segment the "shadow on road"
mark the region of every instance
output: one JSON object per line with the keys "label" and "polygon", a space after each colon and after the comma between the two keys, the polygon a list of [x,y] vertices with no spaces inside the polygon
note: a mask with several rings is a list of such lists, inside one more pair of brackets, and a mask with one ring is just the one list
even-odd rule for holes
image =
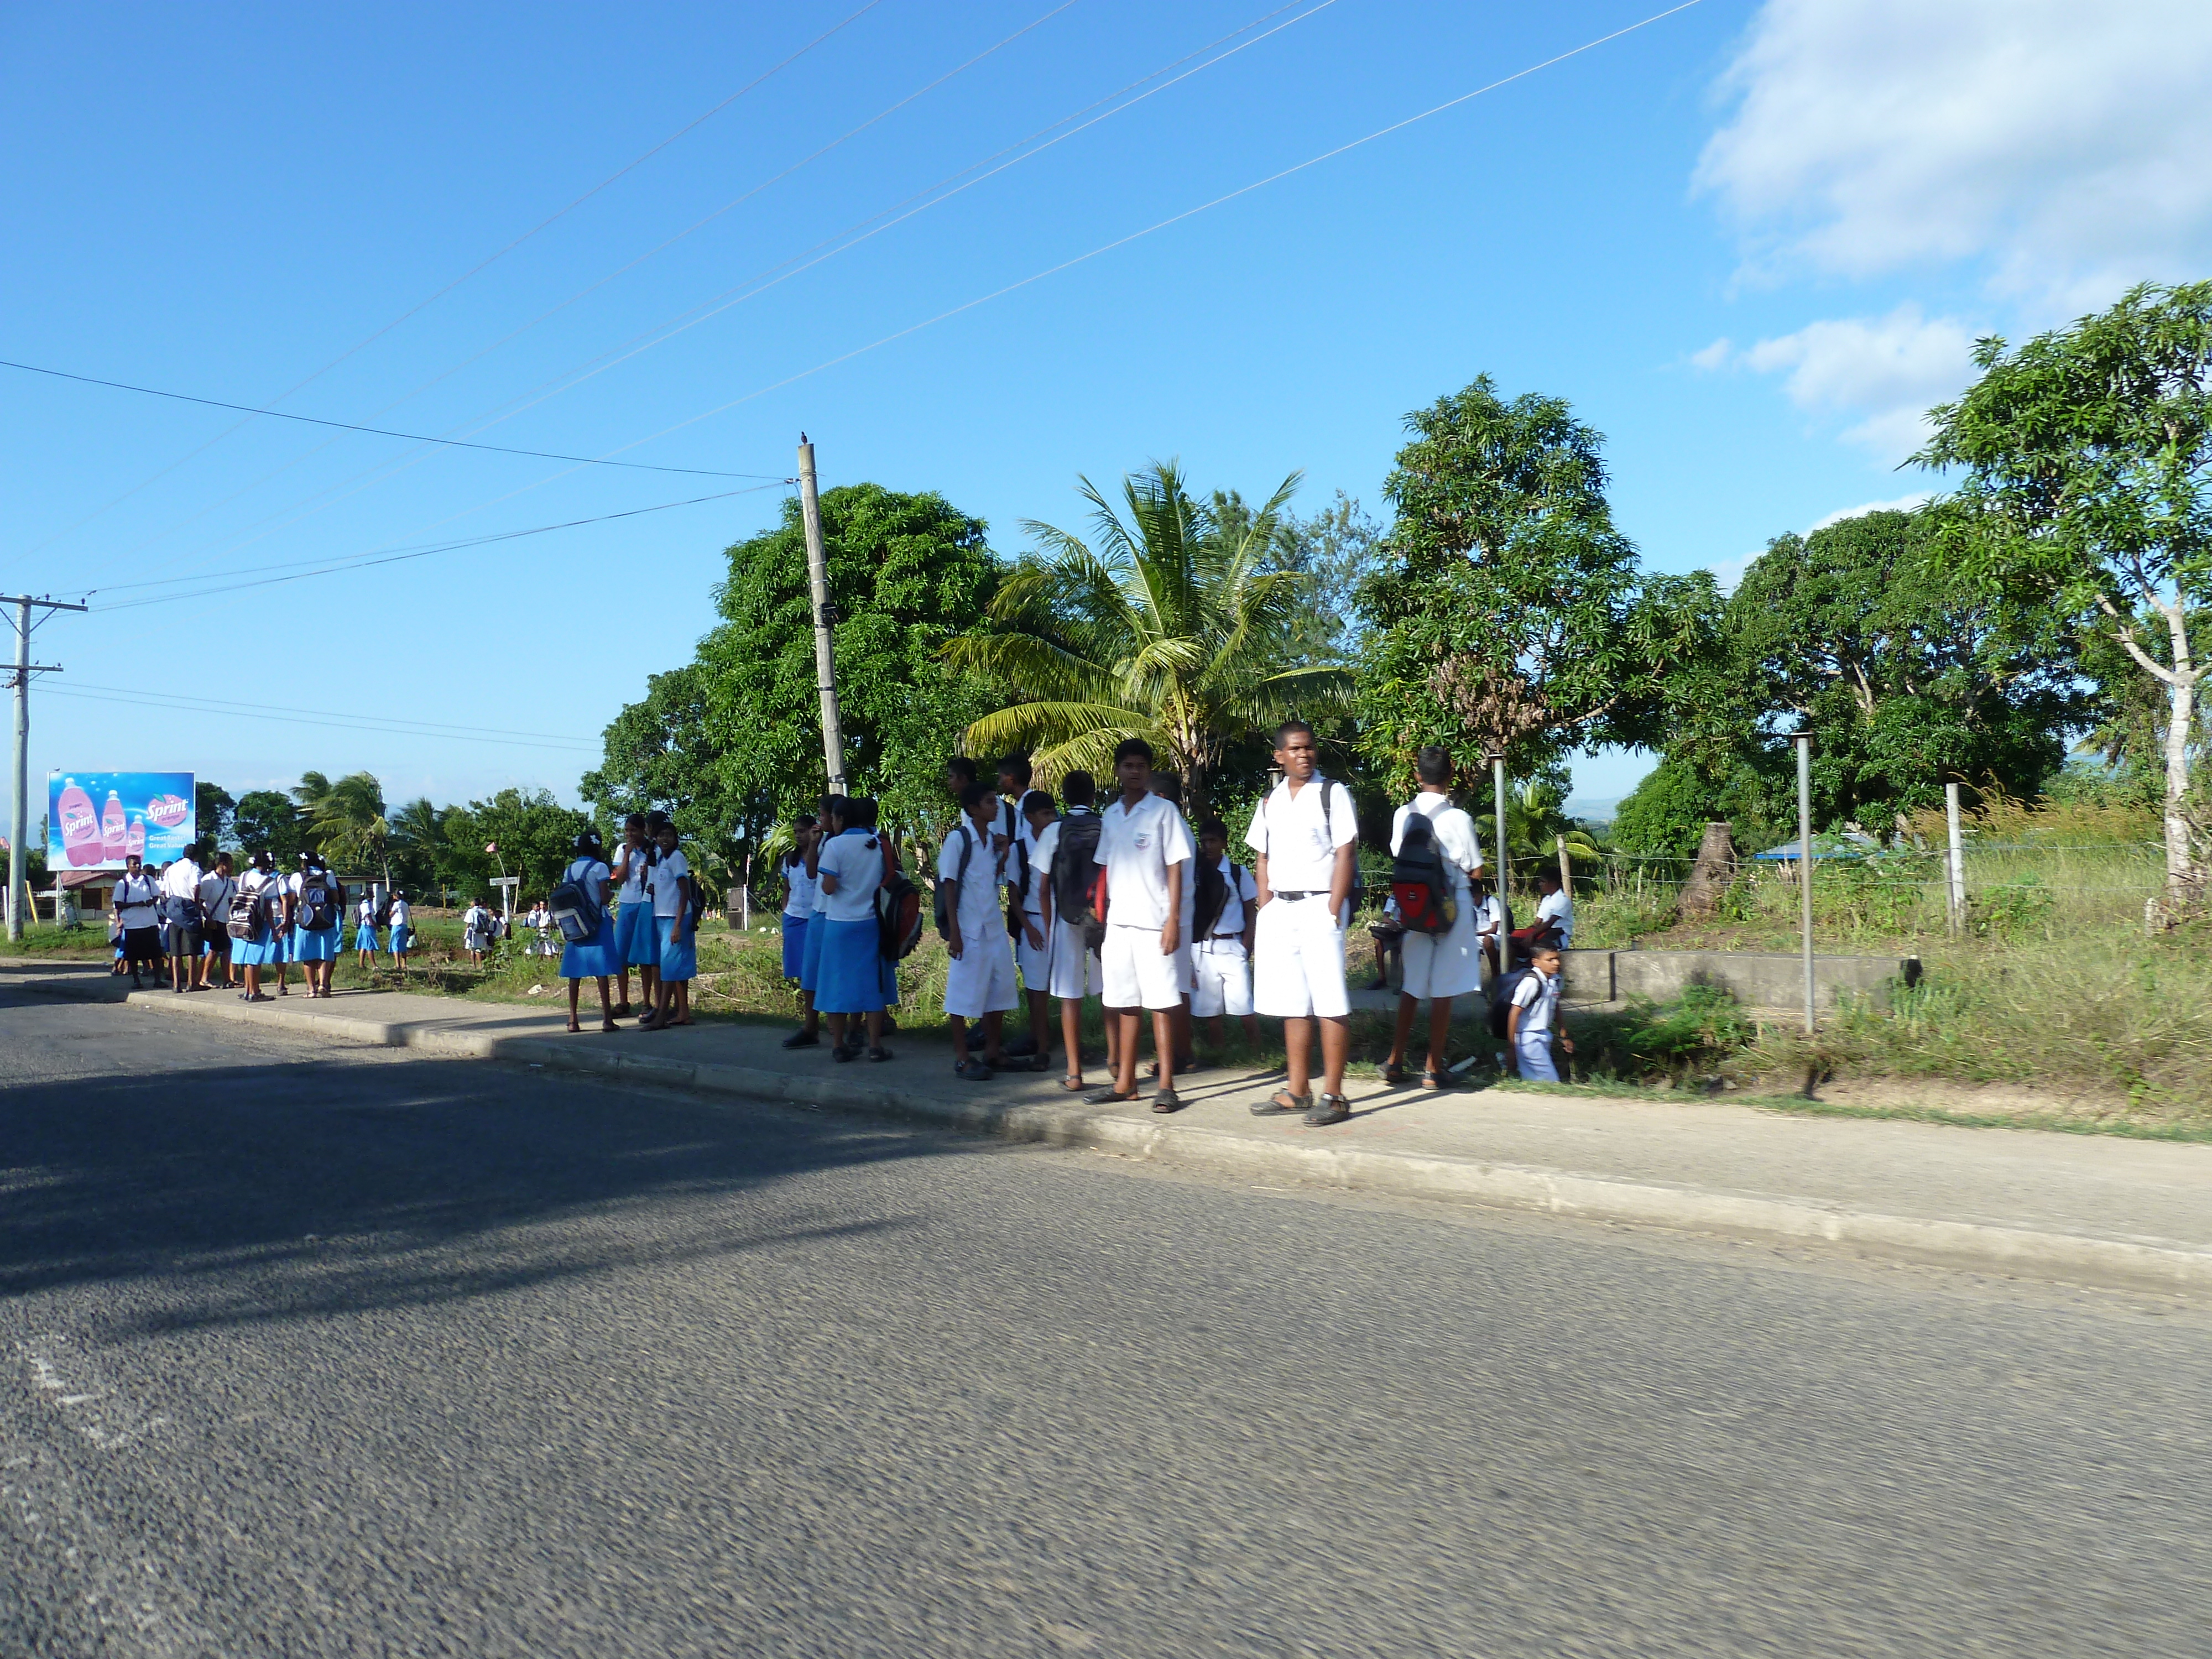
{"label": "shadow on road", "polygon": [[736,1112],[484,1062],[299,1060],[206,1063],[210,1048],[164,1054],[161,1031],[57,1036],[18,1029],[10,1039],[66,1043],[126,1042],[131,1073],[0,1083],[0,1297],[85,1285],[112,1285],[115,1334],[462,1301],[567,1278],[908,1225],[911,1219],[836,1204],[811,1217],[787,1200],[756,1208],[714,1201],[816,1172],[966,1150],[960,1141],[791,1113]]}

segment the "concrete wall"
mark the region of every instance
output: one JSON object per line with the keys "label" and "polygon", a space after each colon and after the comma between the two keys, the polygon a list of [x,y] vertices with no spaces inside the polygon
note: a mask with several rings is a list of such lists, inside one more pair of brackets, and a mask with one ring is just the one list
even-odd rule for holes
{"label": "concrete wall", "polygon": [[[1794,1008],[1802,1004],[1802,957],[1797,954],[1726,951],[1656,951],[1574,950],[1563,953],[1564,993],[1572,1001],[1608,1001],[1637,997],[1661,1002],[1678,996],[1690,984],[1710,984],[1727,989],[1747,1006]],[[1917,957],[1815,956],[1816,1001],[1822,1007],[1833,1006],[1841,992],[1870,996],[1884,1006],[1895,982],[1917,983],[1921,969]]]}

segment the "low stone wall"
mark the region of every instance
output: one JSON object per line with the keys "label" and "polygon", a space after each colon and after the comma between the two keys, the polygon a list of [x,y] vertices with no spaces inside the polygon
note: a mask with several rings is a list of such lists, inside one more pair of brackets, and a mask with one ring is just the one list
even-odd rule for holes
{"label": "low stone wall", "polygon": [[[1610,1001],[1638,997],[1661,1002],[1677,997],[1691,984],[1708,984],[1727,989],[1746,1006],[1795,1009],[1803,1003],[1802,957],[1797,954],[1762,952],[1570,950],[1563,954],[1564,992],[1572,1001]],[[1833,1006],[1841,993],[1869,996],[1885,1006],[1894,985],[1917,983],[1922,969],[1917,957],[1814,956],[1815,1000],[1820,1007]]]}

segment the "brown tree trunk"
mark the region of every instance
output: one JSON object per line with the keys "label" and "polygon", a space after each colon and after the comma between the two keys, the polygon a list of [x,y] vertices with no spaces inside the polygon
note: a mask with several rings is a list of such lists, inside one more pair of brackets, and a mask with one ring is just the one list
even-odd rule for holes
{"label": "brown tree trunk", "polygon": [[1690,876],[1682,890],[1679,905],[1683,918],[1708,919],[1717,912],[1721,897],[1734,878],[1736,862],[1730,827],[1726,822],[1708,822]]}

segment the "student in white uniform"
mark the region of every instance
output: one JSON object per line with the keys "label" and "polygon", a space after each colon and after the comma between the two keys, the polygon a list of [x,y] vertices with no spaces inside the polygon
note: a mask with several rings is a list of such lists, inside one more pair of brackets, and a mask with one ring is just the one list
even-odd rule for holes
{"label": "student in white uniform", "polygon": [[818,875],[810,867],[817,853],[818,820],[813,814],[799,814],[793,821],[793,845],[780,863],[780,872],[786,882],[787,892],[780,919],[782,969],[786,981],[799,985],[803,1017],[801,1029],[784,1037],[781,1047],[790,1049],[818,1045],[819,1019],[812,994],[802,983],[807,943],[807,931],[812,917],[819,882]]}
{"label": "student in white uniform", "polygon": [[617,1019],[633,1017],[629,977],[633,968],[638,972],[641,1001],[649,1013],[654,1003],[659,948],[647,887],[655,854],[646,813],[633,811],[624,819],[624,839],[611,862],[611,878],[614,885],[617,908],[615,918],[617,953],[618,957],[617,1003],[611,1016]]}
{"label": "student in white uniform", "polygon": [[125,960],[129,964],[133,988],[143,988],[142,972],[149,970],[158,974],[162,958],[159,939],[159,909],[161,894],[157,880],[144,871],[140,855],[127,855],[125,871],[116,881],[110,899],[122,927]]}
{"label": "student in white uniform", "polygon": [[161,902],[169,923],[167,958],[173,994],[182,994],[196,988],[195,975],[202,943],[202,925],[189,919],[201,915],[199,892],[203,872],[195,856],[198,848],[189,848],[165,868],[161,878]]}
{"label": "student in white uniform", "polygon": [[[1316,741],[1310,724],[1293,720],[1278,729],[1274,757],[1285,778],[1259,805],[1246,838],[1255,854],[1258,915],[1254,951],[1255,1011],[1285,1019],[1287,1086],[1251,1109],[1256,1116],[1304,1112],[1308,1123],[1325,1127],[1351,1116],[1342,1083],[1349,1049],[1349,1001],[1344,971],[1344,927],[1350,915],[1357,839],[1356,810],[1348,789],[1318,773]],[[1320,1027],[1324,1087],[1317,1102],[1310,1093],[1311,1046],[1316,1024]]]}
{"label": "student in white uniform", "polygon": [[231,945],[228,927],[231,901],[236,891],[231,855],[225,851],[216,854],[212,867],[203,878],[198,890],[204,915],[202,954],[198,966],[199,988],[214,989],[212,976],[219,962],[224,977],[222,988],[232,988]]}
{"label": "student in white uniform", "polygon": [[[1020,856],[1009,877],[1010,913],[1018,915],[1014,949],[1030,1024],[1028,1045],[1037,1071],[1049,1068],[1054,1022],[1051,988],[1051,924],[1046,905],[1049,876],[1047,837],[1056,837],[1058,815],[1051,795],[1041,790],[1030,790],[1021,799],[1023,840],[1017,843]],[[1009,1043],[1006,1052],[1013,1054],[1018,1045]]]}
{"label": "student in white uniform", "polygon": [[[1547,932],[1556,933],[1558,946],[1563,951],[1571,948],[1571,939],[1574,928],[1574,915],[1571,896],[1563,890],[1558,874],[1547,870],[1540,872],[1537,878],[1540,896],[1537,909],[1537,924]],[[1547,935],[1540,932],[1539,939]]]}
{"label": "student in white uniform", "polygon": [[1420,791],[1395,814],[1390,848],[1395,860],[1405,846],[1408,823],[1417,816],[1425,820],[1444,869],[1453,914],[1449,927],[1438,934],[1408,927],[1402,938],[1402,977],[1393,1048],[1383,1071],[1386,1082],[1400,1086],[1408,1080],[1404,1064],[1419,1001],[1430,1002],[1429,1034],[1422,1088],[1433,1091],[1446,1087],[1445,1066],[1453,1000],[1480,990],[1482,963],[1472,882],[1484,872],[1483,857],[1474,820],[1449,799],[1453,765],[1449,751],[1436,744],[1421,749],[1415,761]]}
{"label": "student in white uniform", "polygon": [[[1551,1054],[1560,989],[1560,954],[1556,946],[1540,944],[1532,951],[1530,970],[1514,988],[1507,1018],[1508,1050],[1516,1070],[1524,1080],[1562,1081]],[[1573,1042],[1561,1031],[1558,1036],[1559,1048],[1571,1057]]]}
{"label": "student in white uniform", "polygon": [[491,914],[480,899],[473,899],[464,915],[464,947],[470,956],[473,966],[482,969],[484,956],[491,945],[490,932]]}
{"label": "student in white uniform", "polygon": [[[1103,993],[1103,972],[1097,952],[1090,948],[1083,922],[1098,872],[1094,858],[1101,822],[1094,809],[1095,781],[1087,771],[1073,770],[1063,775],[1060,787],[1066,813],[1036,832],[1034,854],[1042,874],[1040,891],[1049,951],[1048,990],[1059,1002],[1065,1065],[1060,1087],[1072,1092],[1083,1091],[1081,1017],[1085,998]],[[1115,1021],[1106,1021],[1109,1073],[1115,1069]]]}
{"label": "student in white uniform", "polygon": [[[955,1075],[971,1081],[988,1081],[998,1068],[1010,1065],[1003,1043],[1004,1013],[1019,1006],[1012,945],[999,902],[1006,859],[994,836],[1000,803],[987,785],[968,784],[960,798],[963,817],[947,835],[937,863],[938,884],[945,890],[946,941],[951,957],[944,1006],[953,1041]],[[969,1022],[981,1021],[983,1053],[979,1056],[971,1052]],[[1030,1069],[1025,1059],[1018,1069]]]}
{"label": "student in white uniform", "polygon": [[[1182,1000],[1174,1013],[1176,1073],[1187,1075],[1200,1068],[1195,1058],[1191,999],[1194,981],[1194,953],[1196,883],[1194,868],[1185,872],[1179,918],[1179,942],[1175,958],[1176,981],[1182,992]],[[1181,812],[1183,807],[1181,780],[1176,774],[1154,769],[1151,783],[1152,792],[1165,799]],[[1158,1076],[1157,1061],[1148,1070],[1150,1075]],[[1197,838],[1193,835],[1194,852]]]}
{"label": "student in white uniform", "polygon": [[1198,830],[1199,856],[1194,867],[1194,975],[1191,1010],[1194,1018],[1211,1020],[1210,1037],[1218,1049],[1224,1039],[1224,1015],[1241,1018],[1249,1044],[1256,1049],[1261,1035],[1252,1002],[1250,955],[1256,915],[1256,886],[1252,872],[1226,859],[1227,830],[1222,820],[1208,819]]}
{"label": "student in white uniform", "polygon": [[1186,988],[1177,980],[1176,958],[1181,941],[1183,890],[1194,848],[1180,810],[1151,789],[1153,753],[1143,738],[1124,739],[1115,753],[1121,795],[1104,810],[1095,860],[1106,872],[1105,943],[1102,954],[1107,1016],[1118,1025],[1116,1081],[1085,1097],[1091,1104],[1132,1101],[1139,1095],[1136,1064],[1141,1011],[1151,1010],[1158,1070],[1152,1110],[1161,1115],[1176,1111],[1182,1103],[1175,1090],[1176,1012],[1183,1003]]}

